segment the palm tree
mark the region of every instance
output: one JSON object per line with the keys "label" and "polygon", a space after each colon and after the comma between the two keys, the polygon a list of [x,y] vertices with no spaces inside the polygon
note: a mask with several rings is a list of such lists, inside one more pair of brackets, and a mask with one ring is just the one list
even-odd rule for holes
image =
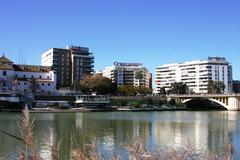
{"label": "palm tree", "polygon": [[171,86],[171,94],[187,94],[188,88],[188,87],[185,83],[179,82],[174,82]]}

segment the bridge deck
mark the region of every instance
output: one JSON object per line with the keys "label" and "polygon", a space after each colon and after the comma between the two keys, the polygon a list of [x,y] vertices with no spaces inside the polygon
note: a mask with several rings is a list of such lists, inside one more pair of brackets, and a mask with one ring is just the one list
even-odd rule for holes
{"label": "bridge deck", "polygon": [[240,97],[240,94],[205,94],[201,95],[170,95],[166,97],[173,98],[205,98],[220,97]]}

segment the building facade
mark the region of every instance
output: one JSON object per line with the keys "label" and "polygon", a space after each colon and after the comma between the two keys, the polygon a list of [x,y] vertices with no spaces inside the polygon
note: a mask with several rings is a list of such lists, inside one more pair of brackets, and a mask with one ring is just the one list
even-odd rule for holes
{"label": "building facade", "polygon": [[51,67],[42,66],[28,65],[22,65],[14,64],[13,62],[3,55],[0,59],[0,92],[4,94],[4,93],[15,94],[31,94],[33,85],[35,86],[35,94],[54,95],[57,93],[56,90],[56,78],[54,73],[51,69]]}
{"label": "building facade", "polygon": [[42,54],[41,63],[42,65],[47,66],[51,66],[55,73],[56,73],[57,79],[57,88],[66,87],[74,88],[73,87],[85,76],[83,75],[88,75],[93,73],[94,63],[94,56],[89,52],[89,48],[84,47],[72,46],[67,46],[66,49],[58,48],[52,48]]}
{"label": "building facade", "polygon": [[127,85],[132,86],[144,86],[148,88],[152,88],[152,74],[140,63],[123,63],[115,62],[113,66],[107,67],[103,70],[103,76],[106,77],[110,79],[117,84],[117,86]]}
{"label": "building facade", "polygon": [[177,82],[181,82],[186,83],[188,87],[190,92],[197,93],[204,93],[204,94],[208,93],[208,84],[209,80],[216,81],[221,81],[223,82],[225,86],[224,93],[232,93],[232,67],[228,61],[227,62],[225,58],[217,57],[209,57],[208,60],[202,60],[204,61],[199,60],[180,63],[167,64],[163,65],[157,67],[156,72],[156,93],[160,93],[160,88],[165,88],[167,92],[171,87],[172,83]]}

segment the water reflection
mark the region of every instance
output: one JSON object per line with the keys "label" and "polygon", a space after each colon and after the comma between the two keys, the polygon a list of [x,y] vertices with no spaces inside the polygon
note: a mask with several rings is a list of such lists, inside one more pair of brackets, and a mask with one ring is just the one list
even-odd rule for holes
{"label": "water reflection", "polygon": [[[34,114],[36,118],[34,133],[37,148],[44,159],[48,159],[51,154],[51,150],[49,146],[53,145],[54,139],[56,137],[62,139],[62,150],[61,154],[63,158],[67,159],[69,155],[69,151],[72,143],[75,146],[80,146],[84,151],[87,147],[85,144],[90,143],[92,139],[95,139],[100,151],[105,154],[115,152],[125,153],[124,146],[128,144],[138,137],[142,137],[145,143],[149,148],[158,150],[168,146],[177,148],[185,146],[190,142],[198,149],[205,149],[219,152],[221,148],[227,140],[232,142],[236,151],[240,151],[240,119],[239,112],[229,112],[225,111],[221,112],[211,111],[213,112],[150,112],[132,113],[128,112],[116,113],[112,112],[104,113],[44,113]],[[0,157],[10,157],[16,153],[16,146],[19,146],[21,143],[14,139],[0,133]],[[16,135],[20,135],[16,124],[18,120],[18,114],[14,114],[0,113],[0,128]]]}

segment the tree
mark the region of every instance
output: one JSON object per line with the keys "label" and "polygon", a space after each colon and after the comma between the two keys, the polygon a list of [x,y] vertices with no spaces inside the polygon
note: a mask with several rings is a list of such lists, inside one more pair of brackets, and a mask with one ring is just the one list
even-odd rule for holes
{"label": "tree", "polygon": [[136,93],[139,94],[151,94],[152,93],[152,89],[145,86],[140,86],[142,85],[135,87],[134,88]]}
{"label": "tree", "polygon": [[221,81],[216,81],[213,86],[214,89],[217,94],[223,93],[225,89],[225,84]]}
{"label": "tree", "polygon": [[162,95],[166,95],[167,93],[165,87],[161,87],[160,89],[160,93],[158,94]]}
{"label": "tree", "polygon": [[139,70],[140,71],[136,71],[135,74],[135,79],[141,80],[142,78],[143,80],[143,72]]}
{"label": "tree", "polygon": [[37,91],[41,89],[40,85],[35,81],[37,80],[33,78],[29,80],[29,84],[30,82],[29,87],[30,89],[32,94],[33,94],[34,97],[35,95],[37,92]]}
{"label": "tree", "polygon": [[213,92],[213,87],[214,83],[213,80],[209,80],[208,83],[208,94],[212,94]]}
{"label": "tree", "polygon": [[122,95],[127,96],[132,96],[136,95],[136,91],[134,86],[124,85],[119,87],[118,86],[117,92]]}
{"label": "tree", "polygon": [[240,93],[240,81],[233,81],[233,93]]}
{"label": "tree", "polygon": [[188,87],[185,83],[179,82],[174,82],[171,86],[171,92],[169,93],[174,94],[187,94],[188,88]]}
{"label": "tree", "polygon": [[77,88],[77,89],[82,91],[82,92],[86,94],[90,94],[95,92],[97,94],[107,94],[114,93],[117,89],[116,84],[112,82],[113,81],[108,78],[101,76],[103,75],[88,76],[90,75],[86,76],[80,81],[80,82]]}
{"label": "tree", "polygon": [[209,80],[208,83],[208,93],[211,94],[219,94],[224,92],[225,88],[225,84],[221,81],[217,81]]}

